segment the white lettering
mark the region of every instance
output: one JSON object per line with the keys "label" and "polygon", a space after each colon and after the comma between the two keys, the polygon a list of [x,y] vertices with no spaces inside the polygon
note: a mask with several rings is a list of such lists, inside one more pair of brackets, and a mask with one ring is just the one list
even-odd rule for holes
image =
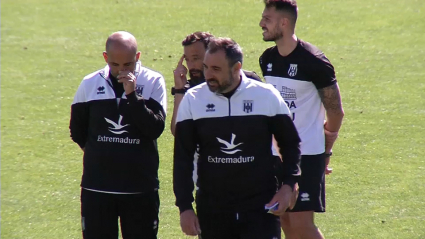
{"label": "white lettering", "polygon": [[208,156],[207,159],[208,162],[211,163],[222,163],[231,164],[242,163],[246,163],[253,162],[255,158],[254,156],[248,157],[239,156],[238,158],[223,158]]}
{"label": "white lettering", "polygon": [[111,137],[98,135],[97,141],[100,142],[109,142],[113,143],[130,144],[140,144],[140,139],[133,139],[126,137],[127,138],[117,137]]}

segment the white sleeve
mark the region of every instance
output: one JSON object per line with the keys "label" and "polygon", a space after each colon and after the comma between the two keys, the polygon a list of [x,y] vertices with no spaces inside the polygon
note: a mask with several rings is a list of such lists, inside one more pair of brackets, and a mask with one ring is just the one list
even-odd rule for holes
{"label": "white sleeve", "polygon": [[72,104],[82,103],[87,102],[87,100],[85,92],[85,81],[83,80],[80,84],[74,97]]}
{"label": "white sleeve", "polygon": [[270,88],[272,92],[271,97],[273,98],[269,101],[274,103],[270,104],[272,106],[270,110],[271,110],[271,115],[283,114],[290,115],[291,115],[290,111],[287,105],[281,96],[279,91],[276,89],[271,85],[270,84],[271,87]]}
{"label": "white sleeve", "polygon": [[191,95],[187,93],[186,93],[183,98],[178,108],[177,118],[176,119],[176,123],[186,120],[191,119],[193,119],[192,113],[190,107],[190,99]]}
{"label": "white sleeve", "polygon": [[166,87],[164,78],[162,76],[156,80],[155,83],[152,93],[150,97],[151,98],[158,102],[163,108],[165,113],[166,111],[167,113],[167,104]]}

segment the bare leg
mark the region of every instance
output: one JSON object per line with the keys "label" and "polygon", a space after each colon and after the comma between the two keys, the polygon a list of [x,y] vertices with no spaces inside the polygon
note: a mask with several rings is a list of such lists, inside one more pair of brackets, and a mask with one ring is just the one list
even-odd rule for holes
{"label": "bare leg", "polygon": [[290,231],[295,233],[298,237],[296,238],[303,239],[324,239],[324,237],[321,232],[316,226],[314,223],[314,212],[312,211],[307,211],[303,212],[295,212],[287,213],[290,215],[288,215],[290,223]]}
{"label": "bare leg", "polygon": [[281,226],[285,236],[285,239],[300,239],[298,235],[296,233],[291,227],[289,215],[290,213],[289,214],[288,212],[281,216],[280,215]]}

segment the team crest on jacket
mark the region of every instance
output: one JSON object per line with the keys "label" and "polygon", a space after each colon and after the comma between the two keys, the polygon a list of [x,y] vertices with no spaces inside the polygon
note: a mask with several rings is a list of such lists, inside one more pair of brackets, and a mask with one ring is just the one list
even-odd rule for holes
{"label": "team crest on jacket", "polygon": [[243,111],[247,113],[249,113],[253,111],[253,100],[244,100],[243,103]]}
{"label": "team crest on jacket", "polygon": [[136,93],[138,96],[142,96],[144,87],[144,85],[136,85],[136,90],[135,88]]}
{"label": "team crest on jacket", "polygon": [[288,75],[292,77],[294,77],[297,73],[297,64],[290,64],[289,70],[288,71]]}

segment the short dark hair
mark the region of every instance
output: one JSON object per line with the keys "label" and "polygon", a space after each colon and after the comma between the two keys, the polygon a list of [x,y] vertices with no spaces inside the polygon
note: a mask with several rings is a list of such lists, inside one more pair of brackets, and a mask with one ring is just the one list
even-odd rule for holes
{"label": "short dark hair", "polygon": [[182,42],[182,46],[188,46],[197,42],[202,42],[204,45],[206,49],[208,45],[210,40],[213,36],[213,35],[208,32],[202,32],[198,31],[196,32],[195,32],[186,36],[186,37]]}
{"label": "short dark hair", "polygon": [[243,59],[243,55],[241,47],[233,40],[229,38],[224,38],[221,37],[217,38],[211,38],[207,50],[210,53],[215,53],[220,50],[224,50],[226,58],[227,59],[229,63],[229,67],[232,67],[235,63],[240,62],[242,65]]}
{"label": "short dark hair", "polygon": [[289,13],[292,19],[291,19],[294,25],[295,25],[298,15],[298,9],[296,0],[264,0],[265,6],[267,8],[273,7],[278,11]]}

